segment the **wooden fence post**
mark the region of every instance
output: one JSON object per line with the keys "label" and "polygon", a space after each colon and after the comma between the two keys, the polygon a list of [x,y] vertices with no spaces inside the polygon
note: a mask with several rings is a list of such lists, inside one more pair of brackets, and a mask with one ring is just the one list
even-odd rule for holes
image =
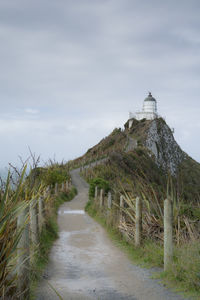
{"label": "wooden fence post", "polygon": [[68,190],[68,181],[66,181],[65,184],[65,189],[67,193]]}
{"label": "wooden fence post", "polygon": [[108,204],[108,209],[111,209],[112,205],[112,195],[110,191],[108,193],[108,199],[107,206]]}
{"label": "wooden fence post", "polygon": [[100,191],[100,207],[103,207],[104,205],[104,191],[102,188]]}
{"label": "wooden fence post", "polygon": [[[51,190],[50,186],[47,186],[45,190],[44,189],[43,198],[43,215],[45,220],[46,214],[46,202],[47,204],[46,198],[47,200],[51,192]],[[45,224],[44,222],[43,227]]]}
{"label": "wooden fence post", "polygon": [[44,207],[44,199],[41,197],[39,197],[38,202],[38,226],[39,234],[41,234],[43,225],[44,223],[43,211]]}
{"label": "wooden fence post", "polygon": [[98,197],[98,186],[95,186],[95,196],[94,197],[96,201]]}
{"label": "wooden fence post", "polygon": [[122,195],[120,195],[120,207],[124,207],[124,196]]}
{"label": "wooden fence post", "polygon": [[166,199],[164,202],[164,271],[168,270],[172,262],[173,254],[173,226],[172,207],[172,203],[171,199]]}
{"label": "wooden fence post", "polygon": [[26,207],[19,216],[17,220],[17,226],[20,231],[23,227],[23,229],[21,237],[18,243],[17,250],[17,288],[19,296],[19,300],[29,299],[30,291],[30,265],[29,244],[29,224],[27,220],[27,219],[29,212],[29,207]]}
{"label": "wooden fence post", "polygon": [[142,201],[140,197],[136,197],[136,206],[135,223],[135,245],[136,247],[141,245],[142,235]]}
{"label": "wooden fence post", "polygon": [[47,186],[44,192],[44,197],[47,198],[50,192],[50,186]]}
{"label": "wooden fence post", "polygon": [[30,207],[30,233],[31,241],[33,245],[37,245],[38,241],[38,228],[37,211],[36,203],[35,199],[30,201],[32,202],[31,203],[29,207]]}
{"label": "wooden fence post", "polygon": [[121,209],[120,210],[120,224],[123,220],[123,213],[122,209],[124,208],[124,196],[122,195],[120,195],[120,208],[123,208]]}
{"label": "wooden fence post", "polygon": [[34,200],[31,200],[31,202],[29,206],[30,222],[30,260],[32,264],[34,261],[34,256],[36,249],[36,248],[38,244],[38,222],[37,211],[37,207],[36,205],[37,203],[34,198]]}

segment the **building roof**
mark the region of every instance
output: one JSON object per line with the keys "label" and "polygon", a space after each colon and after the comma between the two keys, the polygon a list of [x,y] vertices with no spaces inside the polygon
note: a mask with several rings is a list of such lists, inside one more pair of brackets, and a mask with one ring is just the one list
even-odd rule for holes
{"label": "building roof", "polygon": [[156,103],[156,99],[152,97],[152,95],[150,91],[148,97],[145,98],[144,101],[155,101]]}

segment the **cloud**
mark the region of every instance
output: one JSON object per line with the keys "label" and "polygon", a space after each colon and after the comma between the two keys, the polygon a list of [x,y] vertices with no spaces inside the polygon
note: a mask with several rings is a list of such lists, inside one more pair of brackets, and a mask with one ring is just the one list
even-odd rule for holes
{"label": "cloud", "polygon": [[29,114],[33,114],[34,115],[39,113],[40,112],[36,109],[30,108],[25,108],[24,111]]}
{"label": "cloud", "polygon": [[[0,1],[0,36],[1,40],[0,57],[1,70],[0,77],[0,101],[1,105],[0,120],[0,138],[3,143],[2,152],[2,165],[19,153],[25,153],[27,144],[31,144],[35,151],[46,157],[52,153],[58,152],[57,157],[68,158],[81,154],[117,126],[122,126],[128,117],[128,112],[140,109],[149,89],[158,100],[159,112],[169,120],[170,126],[175,127],[177,138],[183,147],[189,146],[188,151],[200,161],[199,150],[200,144],[196,142],[195,134],[199,135],[195,126],[198,122],[200,66],[199,31],[200,23],[199,14],[200,2],[196,0],[160,1],[156,0],[148,1],[96,0],[58,1],[48,0],[28,2],[24,0],[9,1],[4,0]],[[182,133],[183,128],[189,134],[190,138]]]}

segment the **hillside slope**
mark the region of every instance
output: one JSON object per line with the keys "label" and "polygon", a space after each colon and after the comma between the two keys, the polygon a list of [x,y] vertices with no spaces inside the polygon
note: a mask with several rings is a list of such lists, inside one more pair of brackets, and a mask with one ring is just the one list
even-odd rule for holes
{"label": "hillside slope", "polygon": [[103,139],[96,145],[88,150],[83,156],[72,162],[78,165],[82,165],[107,157],[108,159],[104,165],[93,168],[93,176],[99,176],[110,181],[113,186],[118,186],[118,181],[122,182],[126,182],[126,188],[129,184],[129,188],[135,189],[137,182],[142,180],[146,184],[152,184],[158,194],[162,198],[166,196],[166,188],[169,177],[172,178],[173,184],[177,198],[182,198],[188,202],[198,203],[200,195],[200,164],[195,161],[186,154],[180,147],[175,140],[171,129],[161,117],[151,121],[144,119],[140,121],[134,120],[130,129],[128,126],[128,122],[124,125],[124,129],[118,128],[114,129],[112,133]]}

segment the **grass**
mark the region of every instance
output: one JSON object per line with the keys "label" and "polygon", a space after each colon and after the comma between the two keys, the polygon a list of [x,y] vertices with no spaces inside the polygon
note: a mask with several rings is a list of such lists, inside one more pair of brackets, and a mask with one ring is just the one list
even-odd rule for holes
{"label": "grass", "polygon": [[53,217],[48,220],[48,221],[46,225],[43,229],[40,238],[40,246],[38,252],[36,253],[35,260],[35,264],[34,262],[35,267],[33,270],[32,280],[35,281],[39,280],[44,269],[44,268],[48,262],[48,258],[49,250],[50,250],[52,246],[54,241],[58,238],[58,228],[55,216],[53,219]]}
{"label": "grass", "polygon": [[196,299],[200,299],[200,241],[197,240],[178,247],[175,247],[174,252],[174,260],[170,268],[167,272],[163,272],[160,274],[160,278],[169,285],[176,288],[176,290],[184,292],[186,296],[192,296]]}
{"label": "grass", "polygon": [[[0,299],[6,299],[12,296],[14,297],[16,294],[16,282],[18,278],[17,276],[16,269],[19,259],[20,255],[17,251],[17,247],[28,218],[29,216],[28,210],[28,206],[32,201],[27,202],[26,194],[24,197],[24,192],[25,186],[24,179],[26,170],[26,166],[25,166],[16,183],[15,190],[12,186],[11,174],[8,171],[7,179],[5,183],[5,187],[1,186],[0,195]],[[17,224],[18,217],[23,214],[26,220],[23,224]],[[30,197],[33,191],[29,188]]]}
{"label": "grass", "polygon": [[138,248],[135,247],[133,243],[128,242],[124,236],[118,231],[117,227],[111,226],[101,212],[97,210],[93,203],[92,198],[87,204],[85,208],[89,215],[95,219],[100,224],[106,229],[108,235],[115,244],[117,246],[125,252],[133,263],[148,268],[153,268],[158,267],[160,271],[155,273],[154,278],[161,279],[164,284],[179,292],[184,293],[185,296],[189,296],[195,299],[200,299],[200,241],[194,241],[178,247],[174,247],[174,258],[172,266],[168,272],[162,272],[160,268],[163,268],[163,246],[158,242],[151,240],[145,240],[142,246]]}
{"label": "grass", "polygon": [[54,206],[54,214],[47,220],[45,225],[43,228],[40,238],[40,242],[37,253],[36,252],[34,263],[34,268],[33,266],[31,281],[32,279],[31,294],[31,299],[35,299],[34,294],[36,288],[38,283],[41,278],[45,268],[49,260],[49,253],[52,246],[54,242],[58,237],[57,212],[59,207],[59,206],[65,202],[72,200],[77,193],[77,191],[75,187],[73,187],[69,192],[68,194],[64,193],[60,193],[55,199]]}

